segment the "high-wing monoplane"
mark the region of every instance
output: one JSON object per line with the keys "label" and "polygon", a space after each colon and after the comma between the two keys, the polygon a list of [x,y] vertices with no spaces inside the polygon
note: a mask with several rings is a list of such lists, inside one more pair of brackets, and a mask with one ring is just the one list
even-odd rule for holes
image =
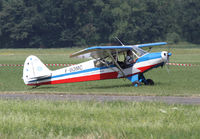
{"label": "high-wing monoplane", "polygon": [[[142,49],[146,47],[151,48],[154,46],[166,45],[166,42],[156,42],[158,43],[153,43],[134,45],[112,46],[96,46],[87,48],[82,50],[75,53],[70,56],[71,58],[75,57],[82,58],[92,58],[91,60],[78,64],[52,71],[47,68],[36,56],[31,55],[25,60],[23,72],[23,79],[25,84],[28,85],[36,86],[52,84],[70,83],[77,82],[89,81],[110,79],[125,78],[131,81],[134,86],[138,86],[142,84],[148,85],[152,85],[154,84],[153,80],[144,78],[144,73],[151,69],[159,67],[165,65],[168,61],[170,55],[172,54],[166,51],[158,52],[154,52],[150,53]],[[132,59],[127,65],[126,59],[127,55],[131,52],[131,55],[128,57]]]}

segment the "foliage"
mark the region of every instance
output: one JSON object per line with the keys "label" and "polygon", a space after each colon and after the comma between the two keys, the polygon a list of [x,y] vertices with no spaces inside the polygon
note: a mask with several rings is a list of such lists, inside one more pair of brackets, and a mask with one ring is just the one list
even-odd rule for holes
{"label": "foliage", "polygon": [[199,29],[200,25],[200,2],[197,0],[167,0],[169,1],[161,0],[151,0],[147,1],[129,0],[124,1],[116,0],[58,0],[54,1],[50,0],[36,0],[32,1],[22,0],[0,0],[0,48],[17,48],[21,47],[25,48],[30,47],[35,48],[58,47],[67,47],[87,45],[92,45],[104,43],[116,43],[116,40],[112,39],[116,36],[128,44],[133,43],[143,43],[157,41],[171,40],[175,42],[179,41],[176,36],[180,36],[184,40],[193,43],[200,43],[199,38],[200,33]]}
{"label": "foliage", "polygon": [[167,42],[169,43],[171,43],[174,44],[172,43],[176,44],[180,41],[180,37],[177,33],[173,32],[174,33],[168,33],[167,36]]}

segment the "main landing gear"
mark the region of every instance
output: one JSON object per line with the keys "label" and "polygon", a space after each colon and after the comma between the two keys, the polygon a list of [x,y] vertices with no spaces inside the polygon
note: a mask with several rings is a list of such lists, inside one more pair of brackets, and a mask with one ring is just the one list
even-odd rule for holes
{"label": "main landing gear", "polygon": [[143,83],[145,85],[154,85],[154,81],[151,79],[146,79],[143,74],[144,73],[141,73],[134,75],[126,78],[129,79],[135,87],[137,87],[141,85]]}
{"label": "main landing gear", "polygon": [[146,82],[143,83],[146,85],[154,85],[154,81],[151,79],[147,79]]}

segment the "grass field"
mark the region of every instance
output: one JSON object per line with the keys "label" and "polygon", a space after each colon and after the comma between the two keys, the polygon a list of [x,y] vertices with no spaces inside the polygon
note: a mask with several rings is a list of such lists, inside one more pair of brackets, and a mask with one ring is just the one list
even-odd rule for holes
{"label": "grass field", "polygon": [[[200,138],[200,107],[197,105],[169,105],[161,103],[111,102],[78,102],[50,101],[35,100],[30,101],[14,100],[4,100],[0,99],[0,138],[87,138],[148,138]],[[18,92],[21,93],[59,93],[82,94],[111,94],[134,95],[153,95],[196,96],[200,96],[200,82],[199,77],[200,66],[186,67],[170,66],[170,74],[168,74],[165,68],[161,68],[155,69],[146,73],[146,77],[154,80],[156,86],[141,86],[137,88],[133,87],[129,81],[121,79],[97,81],[55,85],[41,86],[35,89],[29,86],[25,86],[22,79],[22,67],[0,67],[0,93]],[[71,63],[75,64],[84,61],[79,59],[70,59],[68,55],[81,49],[76,48],[74,49],[0,49],[0,64],[23,64],[26,57],[32,54],[37,56],[46,64],[54,63],[58,64]],[[182,49],[178,48],[172,49],[173,56],[170,59],[172,63],[200,64],[200,49],[195,47],[191,49],[186,48]],[[164,49],[154,49],[154,51],[161,51]],[[48,67],[51,69],[55,69],[59,67]]]}
{"label": "grass field", "polygon": [[[161,68],[155,69],[145,73],[145,76],[154,80],[156,86],[142,86],[137,88],[133,87],[129,81],[121,79],[109,80],[76,83],[68,84],[64,84],[44,86],[39,87],[33,90],[32,87],[24,85],[22,78],[22,67],[0,67],[0,92],[10,92],[14,91],[25,92],[36,92],[43,93],[41,92],[55,93],[59,93],[84,94],[113,94],[136,95],[167,95],[190,96],[200,96],[200,83],[199,76],[200,66],[186,67],[170,66],[170,74],[168,74],[165,68]],[[80,59],[70,59],[69,55],[74,52],[81,49],[76,48],[74,49],[16,49],[18,50],[10,49],[0,49],[0,64],[23,64],[27,56],[31,54],[38,56],[43,62],[47,64],[52,63],[71,63],[75,64],[84,61]],[[182,49],[176,48],[172,50],[173,56],[171,56],[170,62],[178,63],[195,64],[200,65],[200,49],[194,48],[190,49],[186,48]],[[51,69],[62,68],[60,67],[48,67]],[[154,51],[161,51],[165,49],[154,49]]]}
{"label": "grass field", "polygon": [[113,138],[111,139],[120,138],[171,138],[192,138],[196,139],[200,137],[199,129],[200,129],[200,106],[184,105],[170,105],[159,103],[145,103],[123,102],[67,102],[31,101],[9,100],[0,100],[0,138],[73,138]]}

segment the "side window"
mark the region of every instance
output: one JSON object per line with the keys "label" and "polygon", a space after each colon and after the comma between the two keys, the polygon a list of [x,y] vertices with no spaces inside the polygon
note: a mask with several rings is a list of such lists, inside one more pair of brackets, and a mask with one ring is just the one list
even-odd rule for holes
{"label": "side window", "polygon": [[134,48],[133,51],[140,57],[147,53],[149,53],[144,50],[139,48],[138,48]]}
{"label": "side window", "polygon": [[138,57],[135,55],[138,54],[134,51],[128,50],[126,54],[125,61],[125,63],[132,63],[132,61],[137,59]]}
{"label": "side window", "polygon": [[136,55],[138,55],[137,50],[136,52],[133,48],[132,55],[132,56],[134,60],[138,58]]}
{"label": "side window", "polygon": [[95,67],[99,67],[108,66],[114,64],[112,60],[110,60],[112,59],[108,57],[104,59],[100,59],[95,61],[94,62]]}
{"label": "side window", "polygon": [[95,68],[96,67],[101,67],[105,65],[101,62],[103,61],[98,60],[94,61]]}

